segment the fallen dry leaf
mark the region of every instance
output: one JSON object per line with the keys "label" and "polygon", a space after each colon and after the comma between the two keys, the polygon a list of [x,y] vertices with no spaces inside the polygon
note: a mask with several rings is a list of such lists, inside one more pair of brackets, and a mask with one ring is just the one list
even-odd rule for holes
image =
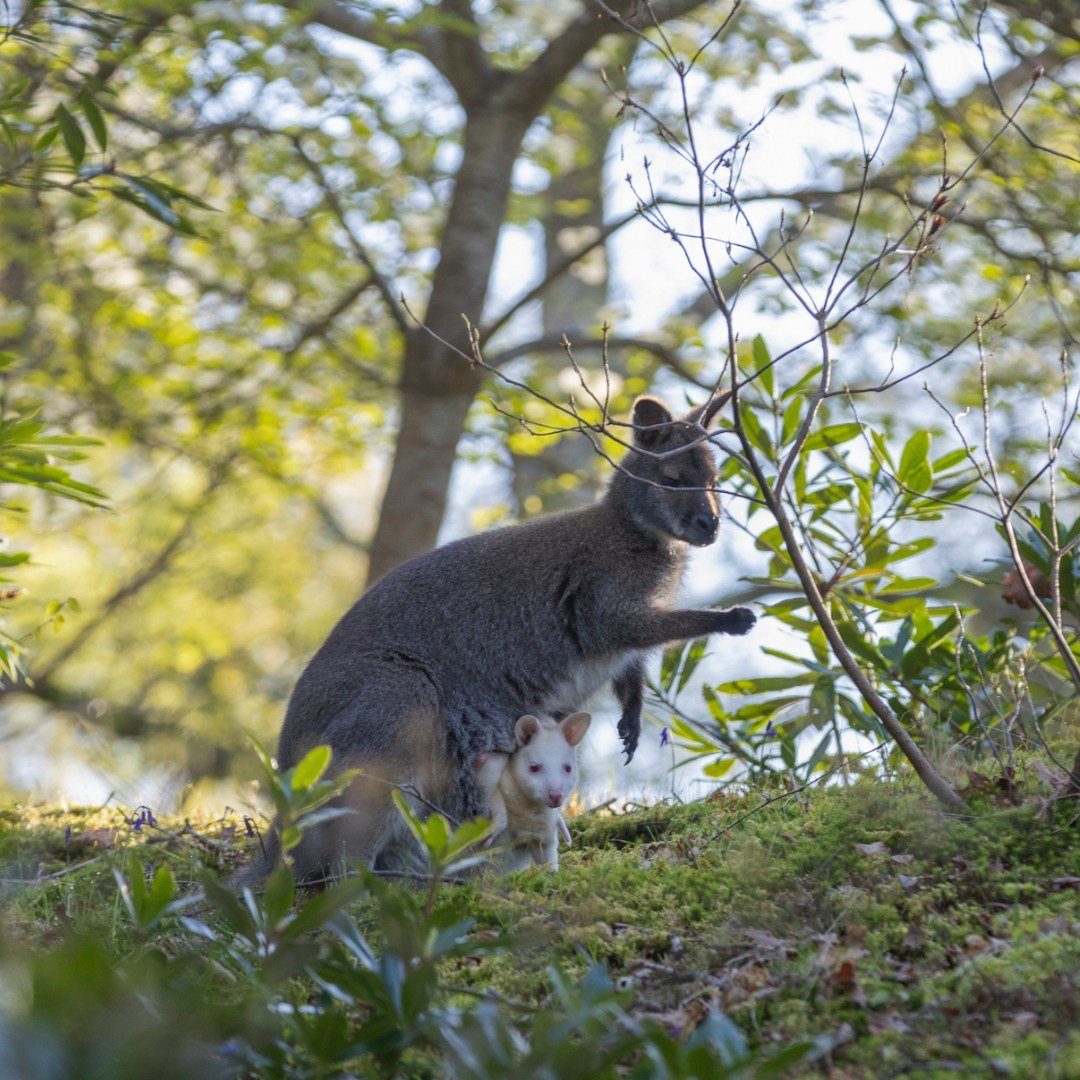
{"label": "fallen dry leaf", "polygon": [[868,1027],[871,1034],[878,1035],[891,1031],[900,1032],[908,1032],[912,1029],[903,1019],[896,1008],[889,1008],[883,1012],[869,1017]]}
{"label": "fallen dry leaf", "polygon": [[111,828],[100,828],[87,830],[72,839],[72,843],[105,849],[114,847],[120,831],[116,826]]}
{"label": "fallen dry leaf", "polygon": [[901,948],[909,952],[918,952],[924,949],[925,945],[925,937],[919,925],[914,924],[909,927],[900,943]]}

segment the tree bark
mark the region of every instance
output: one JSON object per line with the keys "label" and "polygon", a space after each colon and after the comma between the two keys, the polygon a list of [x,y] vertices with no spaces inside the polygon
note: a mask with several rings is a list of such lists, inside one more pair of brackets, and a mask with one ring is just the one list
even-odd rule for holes
{"label": "tree bark", "polygon": [[367,583],[373,583],[398,564],[434,547],[444,514],[457,447],[470,406],[481,384],[478,372],[433,334],[466,353],[470,347],[462,314],[476,324],[480,322],[500,232],[508,207],[512,173],[529,120],[506,108],[496,93],[489,102],[469,112],[464,133],[462,163],[455,185],[423,328],[413,329],[406,343],[401,382],[401,419],[393,461],[371,549]]}

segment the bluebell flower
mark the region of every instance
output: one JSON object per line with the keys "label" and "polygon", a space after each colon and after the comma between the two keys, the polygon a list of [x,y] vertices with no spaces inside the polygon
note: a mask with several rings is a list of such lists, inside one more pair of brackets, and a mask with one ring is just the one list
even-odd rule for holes
{"label": "bluebell flower", "polygon": [[133,830],[137,833],[141,832],[143,825],[149,825],[156,828],[157,822],[152,811],[148,806],[140,805],[130,820],[130,824]]}
{"label": "bluebell flower", "polygon": [[246,816],[243,818],[246,834],[249,838],[256,836],[256,831],[252,819]]}
{"label": "bluebell flower", "polygon": [[670,733],[669,728],[665,726],[662,729],[660,735],[660,745],[662,748],[668,746],[670,743]]}
{"label": "bluebell flower", "polygon": [[764,733],[766,737],[775,737],[778,733],[771,720],[767,724],[766,728]]}
{"label": "bluebell flower", "polygon": [[221,1044],[218,1049],[218,1053],[220,1057],[225,1059],[242,1057],[242,1047],[238,1040],[230,1039]]}

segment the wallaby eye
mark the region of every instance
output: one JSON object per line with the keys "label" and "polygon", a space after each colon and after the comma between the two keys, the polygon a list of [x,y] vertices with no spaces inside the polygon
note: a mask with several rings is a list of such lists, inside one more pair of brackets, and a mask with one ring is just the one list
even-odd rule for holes
{"label": "wallaby eye", "polygon": [[666,487],[673,488],[682,486],[677,477],[666,474],[662,474],[660,480],[661,485]]}
{"label": "wallaby eye", "polygon": [[530,773],[538,773],[541,769],[541,764],[535,762],[530,763],[529,768]]}
{"label": "wallaby eye", "polygon": [[568,774],[572,772],[572,768],[570,764],[565,764],[564,767],[564,771]]}

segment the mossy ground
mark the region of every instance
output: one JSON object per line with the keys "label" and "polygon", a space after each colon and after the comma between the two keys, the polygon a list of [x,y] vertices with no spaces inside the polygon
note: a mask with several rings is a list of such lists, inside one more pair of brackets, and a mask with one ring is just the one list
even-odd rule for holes
{"label": "mossy ground", "polygon": [[[945,815],[919,794],[884,782],[800,793],[753,811],[762,795],[721,796],[690,806],[659,806],[621,815],[586,815],[572,822],[574,841],[557,876],[536,869],[502,878],[490,873],[451,889],[454,902],[482,932],[519,935],[520,948],[464,961],[445,975],[448,986],[531,1003],[545,1000],[551,964],[575,974],[599,960],[633,993],[636,1011],[657,1016],[670,1028],[690,1031],[710,1007],[726,1011],[756,1043],[781,1044],[801,1035],[829,1034],[839,1041],[823,1071],[833,1077],[943,1076],[1080,1077],[1080,854],[1069,812],[1040,805],[998,806],[988,799],[966,816]],[[169,822],[134,835],[123,814],[110,808],[92,813],[37,807],[0,812],[0,878],[28,880],[94,859],[70,873],[31,885],[9,884],[5,921],[21,938],[47,942],[67,922],[100,933],[120,957],[131,943],[112,874],[119,844],[151,842],[189,880],[194,858],[224,870],[236,864],[247,841],[233,822]]]}

